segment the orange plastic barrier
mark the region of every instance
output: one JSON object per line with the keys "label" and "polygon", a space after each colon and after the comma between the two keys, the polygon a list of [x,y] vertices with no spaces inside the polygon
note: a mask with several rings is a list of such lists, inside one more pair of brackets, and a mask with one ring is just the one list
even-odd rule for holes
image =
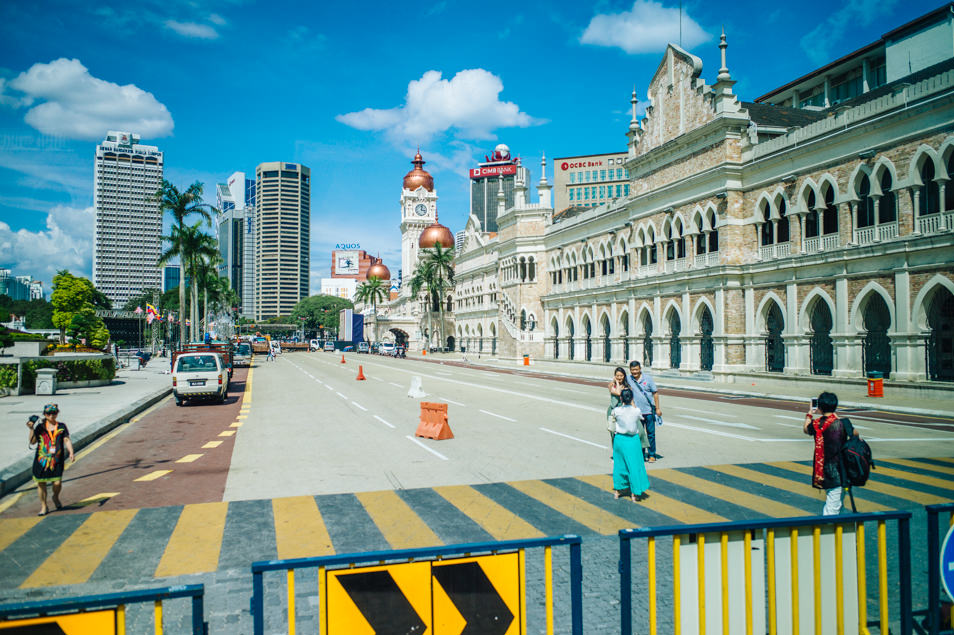
{"label": "orange plastic barrier", "polygon": [[454,436],[448,424],[447,403],[421,402],[420,422],[415,434],[415,436],[439,440],[452,439]]}
{"label": "orange plastic barrier", "polygon": [[346,357],[342,354],[341,361],[339,362],[343,364],[346,363],[345,358]]}
{"label": "orange plastic barrier", "polygon": [[363,366],[359,364],[359,372],[356,378],[356,380],[366,380],[366,378],[363,373]]}

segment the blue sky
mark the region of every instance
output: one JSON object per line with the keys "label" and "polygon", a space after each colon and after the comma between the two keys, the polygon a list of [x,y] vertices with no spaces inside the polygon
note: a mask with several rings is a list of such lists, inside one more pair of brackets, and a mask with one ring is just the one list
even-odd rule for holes
{"label": "blue sky", "polygon": [[[214,184],[238,169],[252,174],[258,162],[278,160],[303,163],[312,169],[312,289],[317,291],[330,266],[330,252],[336,243],[358,243],[369,252],[381,254],[395,276],[400,263],[399,198],[402,179],[418,144],[435,180],[441,221],[457,232],[468,215],[468,169],[502,141],[531,168],[533,182],[539,179],[539,158],[624,150],[632,87],[641,99],[667,42],[678,40],[678,2],[629,1],[565,2],[558,1],[488,2],[365,3],[148,0],[96,3],[9,0],[0,5],[0,266],[49,282],[59,267],[91,276],[93,155],[108,129],[130,130],[165,152],[165,177],[182,187],[199,179],[214,204]],[[728,40],[728,63],[738,96],[747,101],[881,37],[883,33],[939,6],[937,2],[885,0],[708,3],[683,1],[683,46],[704,61],[703,78],[713,84],[719,65],[718,35],[724,24]]]}

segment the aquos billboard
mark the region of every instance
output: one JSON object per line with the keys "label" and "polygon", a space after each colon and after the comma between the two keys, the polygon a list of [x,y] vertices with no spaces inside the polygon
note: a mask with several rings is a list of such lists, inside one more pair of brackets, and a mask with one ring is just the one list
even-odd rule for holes
{"label": "aquos billboard", "polygon": [[334,251],[335,267],[335,274],[340,275],[359,275],[359,252],[351,250]]}

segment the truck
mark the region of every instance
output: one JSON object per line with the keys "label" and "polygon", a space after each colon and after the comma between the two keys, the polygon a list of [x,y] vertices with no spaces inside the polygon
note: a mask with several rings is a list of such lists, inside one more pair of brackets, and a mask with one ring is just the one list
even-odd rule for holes
{"label": "truck", "polygon": [[230,342],[218,341],[213,341],[209,343],[201,342],[186,343],[172,352],[171,368],[175,368],[178,355],[186,353],[205,352],[210,352],[217,353],[221,356],[228,371],[228,376],[230,380],[234,372],[233,361],[233,355],[234,347]]}
{"label": "truck", "polygon": [[251,341],[253,352],[257,354],[267,354],[270,347],[270,338],[267,336],[254,336]]}

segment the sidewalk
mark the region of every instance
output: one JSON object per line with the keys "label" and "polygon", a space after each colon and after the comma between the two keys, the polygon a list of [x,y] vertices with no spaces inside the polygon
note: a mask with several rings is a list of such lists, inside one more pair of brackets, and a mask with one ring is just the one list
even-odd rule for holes
{"label": "sidewalk", "polygon": [[58,391],[56,395],[12,395],[0,399],[0,493],[1,497],[30,479],[32,466],[33,452],[28,446],[28,434],[25,424],[31,414],[41,415],[45,403],[57,403],[60,410],[60,420],[67,425],[76,451],[156,402],[171,392],[170,374],[162,372],[170,367],[167,360],[157,359],[143,370],[119,369],[115,379],[110,385],[85,388],[71,388]]}
{"label": "sidewalk", "polygon": [[[816,376],[775,376],[767,373],[747,375],[733,375],[717,378],[705,373],[685,375],[670,369],[656,371],[646,369],[660,387],[719,394],[806,402],[826,389],[835,392],[842,408],[860,408],[921,415],[945,417],[954,416],[954,385],[941,382],[924,382],[909,386],[885,380],[883,398],[868,397],[866,382],[860,379],[850,379]],[[408,358],[436,363],[447,362],[466,363],[475,367],[542,374],[608,383],[615,365],[576,361],[531,360],[531,366],[524,366],[522,360],[509,360],[483,354],[468,353],[429,353],[422,357],[419,352],[409,353]]]}

